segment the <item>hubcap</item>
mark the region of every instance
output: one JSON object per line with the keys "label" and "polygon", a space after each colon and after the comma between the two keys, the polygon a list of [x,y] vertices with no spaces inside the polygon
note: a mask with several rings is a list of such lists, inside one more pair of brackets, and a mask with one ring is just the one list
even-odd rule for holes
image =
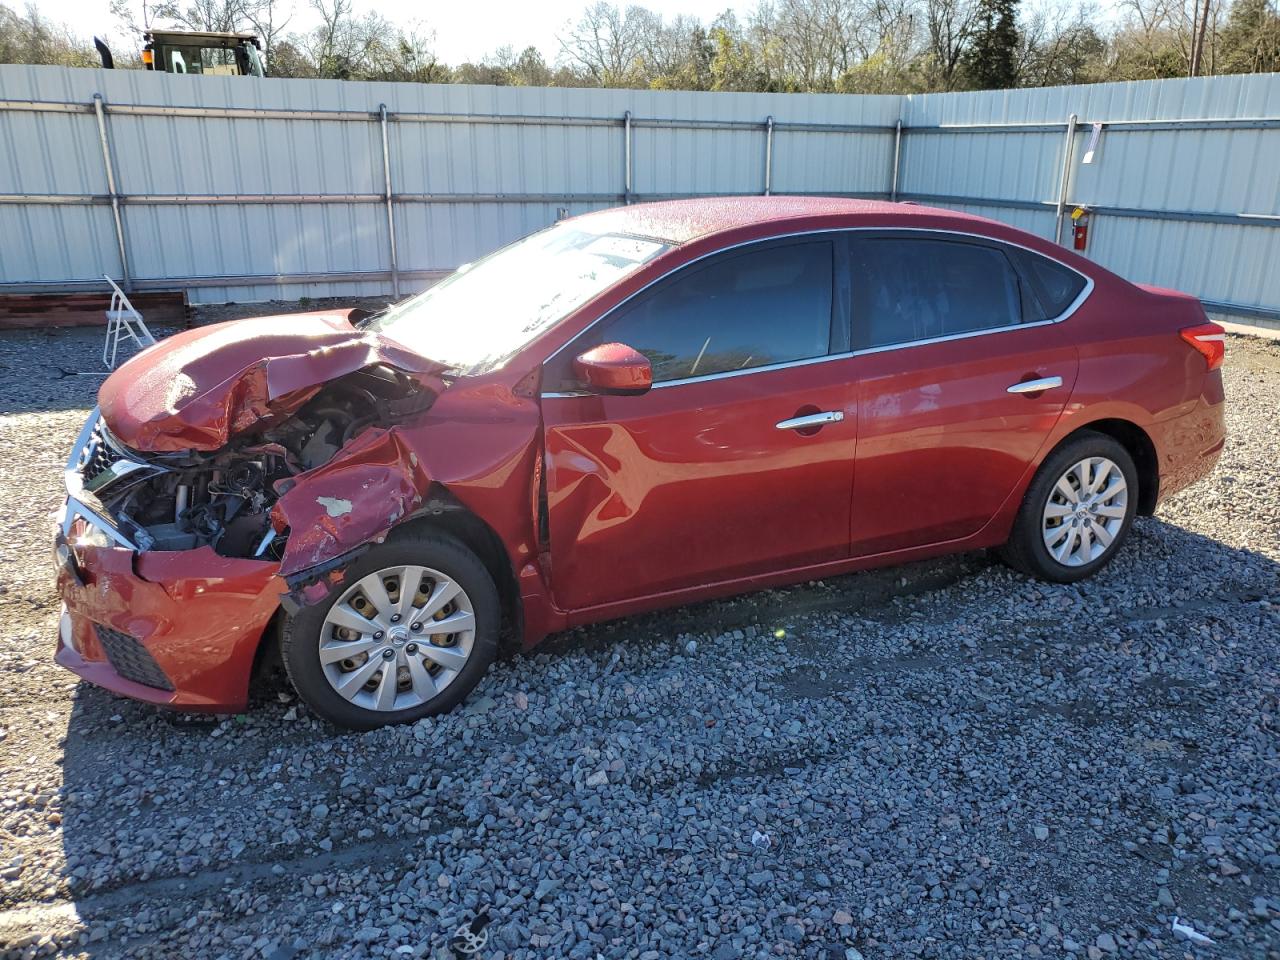
{"label": "hubcap", "polygon": [[408,565],[383,568],[350,585],[331,607],[323,624],[318,652],[324,674],[335,691],[357,706],[376,711],[396,711],[418,706],[432,699],[455,679],[466,664],[474,644],[475,618],[472,603],[460,584],[433,568]]}
{"label": "hubcap", "polygon": [[1081,566],[1102,556],[1110,547],[1124,522],[1127,510],[1128,492],[1123,473],[1117,464],[1104,457],[1089,457],[1074,464],[1058,480],[1051,491],[1043,510],[1042,531],[1044,544],[1055,561],[1069,567]]}

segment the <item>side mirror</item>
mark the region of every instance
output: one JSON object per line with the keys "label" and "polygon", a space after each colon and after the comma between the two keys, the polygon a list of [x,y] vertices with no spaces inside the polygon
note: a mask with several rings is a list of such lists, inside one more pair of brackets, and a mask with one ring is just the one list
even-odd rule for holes
{"label": "side mirror", "polygon": [[621,343],[605,343],[580,354],[574,361],[573,365],[576,375],[588,385],[594,392],[607,395],[641,395],[652,387],[652,370],[649,360],[633,348]]}

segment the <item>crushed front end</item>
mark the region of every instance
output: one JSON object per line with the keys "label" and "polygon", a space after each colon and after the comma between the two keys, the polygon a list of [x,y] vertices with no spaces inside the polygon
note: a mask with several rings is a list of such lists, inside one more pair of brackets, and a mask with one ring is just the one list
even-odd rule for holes
{"label": "crushed front end", "polygon": [[252,348],[256,320],[237,325],[245,337],[214,328],[179,335],[132,360],[109,378],[67,461],[65,472],[67,495],[56,529],[57,586],[65,607],[60,624],[57,661],[80,676],[122,695],[169,706],[210,712],[243,708],[258,647],[286,596],[303,603],[307,587],[318,597],[343,561],[383,535],[418,503],[430,482],[399,430],[428,409],[443,386],[431,370],[338,320],[309,321],[311,340],[294,335],[264,359],[261,342]]}
{"label": "crushed front end", "polygon": [[[66,467],[67,496],[55,535],[57,586],[64,607],[59,628],[57,662],[83,678],[119,694],[157,704],[204,711],[231,711],[243,708],[258,644],[277,609],[282,588],[275,559],[221,556],[210,543],[211,538],[198,528],[222,497],[215,492],[193,516],[191,499],[179,504],[180,472],[134,459],[113,446],[95,408]],[[159,507],[144,501],[148,493],[170,490],[172,513],[158,520]]]}

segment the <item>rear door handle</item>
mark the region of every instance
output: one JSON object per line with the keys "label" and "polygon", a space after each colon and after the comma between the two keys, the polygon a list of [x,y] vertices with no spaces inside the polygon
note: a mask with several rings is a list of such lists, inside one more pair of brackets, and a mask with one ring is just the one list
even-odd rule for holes
{"label": "rear door handle", "polygon": [[1020,382],[1008,387],[1007,392],[1011,394],[1023,394],[1036,393],[1054,388],[1061,387],[1063,382],[1061,376],[1052,376],[1033,380]]}
{"label": "rear door handle", "polygon": [[775,425],[777,429],[786,430],[801,429],[820,426],[835,422],[841,422],[844,418],[844,411],[828,411],[782,420]]}

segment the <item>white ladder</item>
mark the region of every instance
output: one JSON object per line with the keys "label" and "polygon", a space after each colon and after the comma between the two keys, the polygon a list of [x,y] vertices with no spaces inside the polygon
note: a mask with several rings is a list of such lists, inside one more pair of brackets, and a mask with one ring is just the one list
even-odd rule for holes
{"label": "white ladder", "polygon": [[109,276],[103,275],[113,292],[109,308],[106,312],[107,322],[106,340],[103,351],[103,361],[107,369],[114,369],[120,341],[125,337],[131,338],[140,349],[154,344],[156,340],[147,327],[142,316],[133,306],[119,286]]}

